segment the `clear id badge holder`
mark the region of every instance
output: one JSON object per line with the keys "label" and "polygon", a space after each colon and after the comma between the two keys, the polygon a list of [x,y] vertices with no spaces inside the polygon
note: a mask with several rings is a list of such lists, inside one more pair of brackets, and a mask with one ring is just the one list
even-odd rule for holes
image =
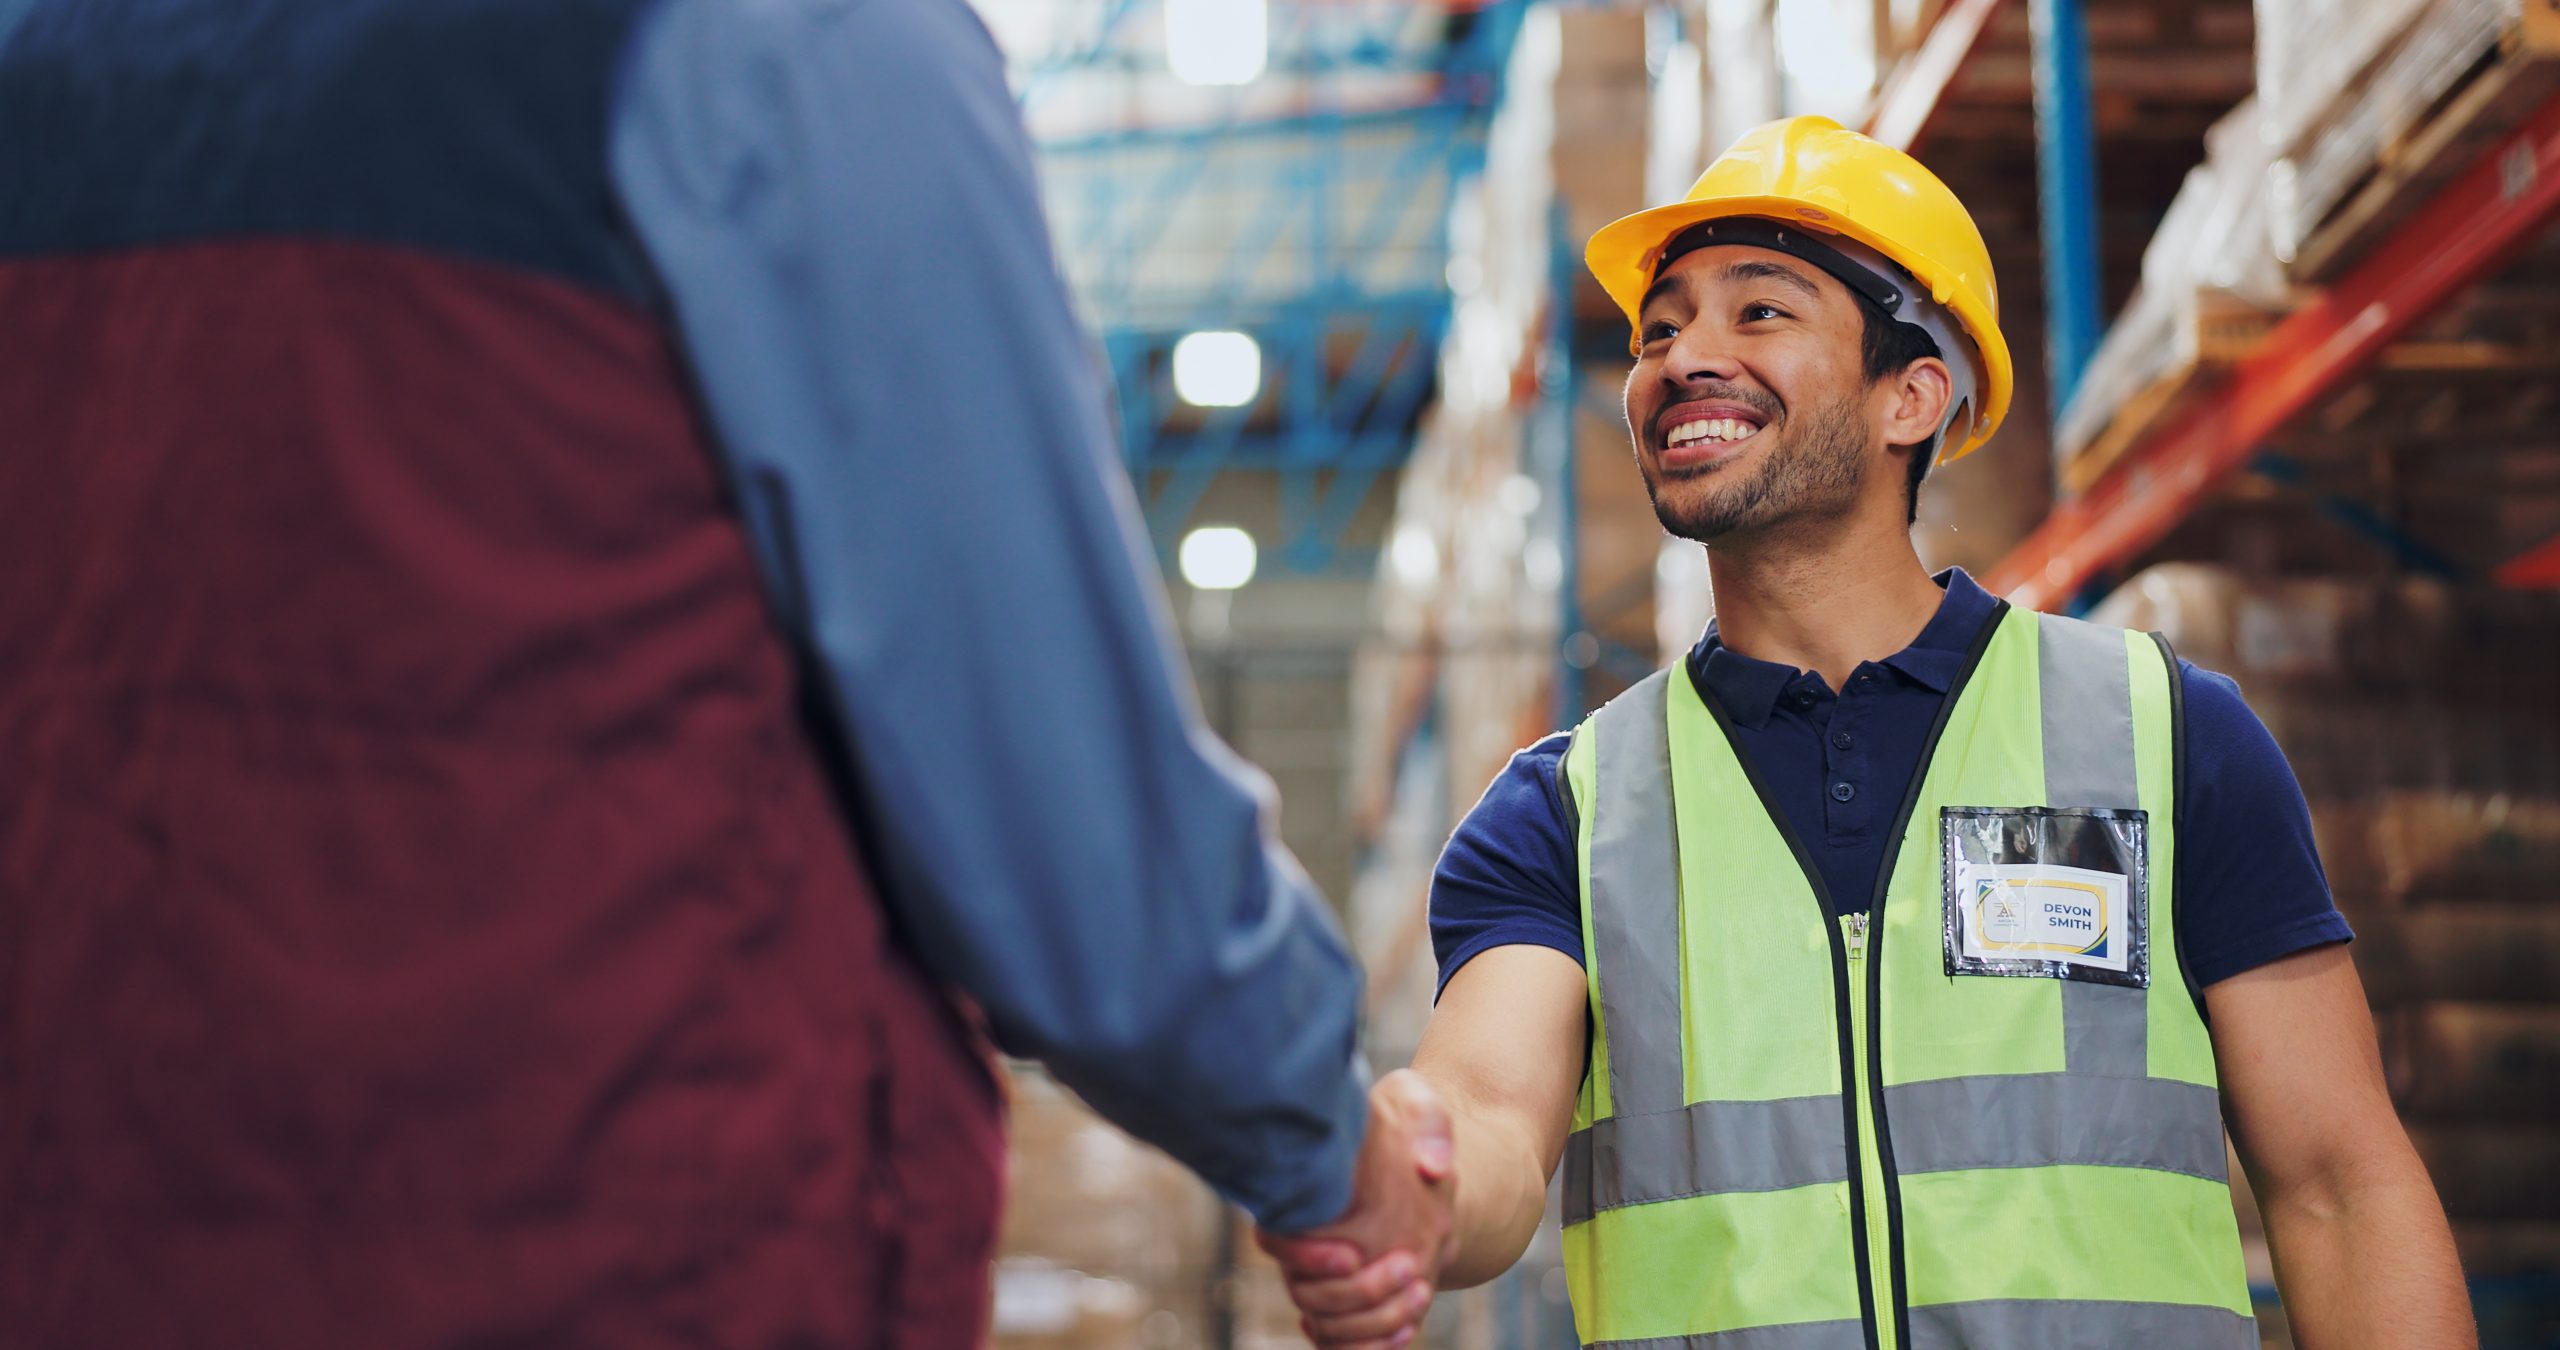
{"label": "clear id badge holder", "polygon": [[2139,809],[1949,807],[1942,811],[1943,925],[1946,974],[1951,975],[2058,979],[2143,988],[2149,984],[2147,815]]}

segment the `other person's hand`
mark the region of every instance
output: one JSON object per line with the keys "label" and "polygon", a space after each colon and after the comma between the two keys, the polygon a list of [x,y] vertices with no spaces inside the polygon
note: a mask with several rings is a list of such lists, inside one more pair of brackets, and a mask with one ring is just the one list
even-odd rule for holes
{"label": "other person's hand", "polygon": [[1436,1277],[1454,1249],[1455,1153],[1450,1113],[1426,1080],[1407,1068],[1383,1076],[1370,1091],[1368,1124],[1350,1206],[1341,1218],[1325,1228],[1295,1235],[1258,1234],[1257,1243],[1278,1261],[1309,1340],[1326,1350],[1394,1350],[1411,1342],[1434,1293]]}

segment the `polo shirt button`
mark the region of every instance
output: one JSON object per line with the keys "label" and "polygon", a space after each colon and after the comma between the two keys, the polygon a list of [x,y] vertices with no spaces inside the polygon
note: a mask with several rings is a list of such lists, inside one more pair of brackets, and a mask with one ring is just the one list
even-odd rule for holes
{"label": "polo shirt button", "polygon": [[1835,748],[1844,751],[1851,749],[1855,743],[1852,735],[1844,730],[1833,733],[1832,742]]}
{"label": "polo shirt button", "polygon": [[1843,781],[1834,784],[1829,793],[1836,802],[1846,803],[1850,801],[1856,796],[1856,788],[1850,783]]}
{"label": "polo shirt button", "polygon": [[1800,691],[1792,696],[1791,701],[1793,707],[1799,711],[1805,711],[1811,708],[1815,700],[1813,694],[1808,691]]}

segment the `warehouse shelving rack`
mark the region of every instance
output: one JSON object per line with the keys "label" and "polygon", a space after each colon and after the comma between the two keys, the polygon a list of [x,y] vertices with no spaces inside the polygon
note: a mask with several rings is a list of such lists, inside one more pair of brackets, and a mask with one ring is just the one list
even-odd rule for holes
{"label": "warehouse shelving rack", "polygon": [[[1991,588],[2033,608],[2073,605],[2161,539],[2262,454],[2268,441],[2306,410],[2368,370],[2385,349],[2532,241],[2560,208],[2560,97],[2553,97],[2479,158],[2328,288],[2270,331],[2223,384],[2120,458],[2078,499],[2064,502],[1984,580]],[[2495,574],[2500,581],[2525,585],[2560,573],[2560,542],[2554,540],[2509,563]]]}

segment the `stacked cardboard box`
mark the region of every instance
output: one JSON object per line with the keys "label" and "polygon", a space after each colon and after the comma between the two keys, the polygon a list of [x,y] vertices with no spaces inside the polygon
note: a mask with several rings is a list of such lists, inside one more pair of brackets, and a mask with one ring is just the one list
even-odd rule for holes
{"label": "stacked cardboard box", "polygon": [[1220,1299],[1236,1305],[1246,1278],[1225,1271],[1219,1235],[1230,1212],[1203,1184],[1169,1158],[1107,1124],[1035,1066],[1017,1065],[1011,1071],[1008,1196],[995,1275],[994,1343],[998,1350],[1092,1350],[1205,1345]]}
{"label": "stacked cardboard box", "polygon": [[2560,696],[2560,596],[2456,588],[2424,581],[2246,580],[2220,569],[2181,564],[2153,568],[2125,584],[2093,617],[2164,634],[2196,664],[2234,676],[2286,752],[2308,797],[2331,888],[2360,937],[2353,950],[2374,1005],[2390,1087],[2452,1215],[2468,1272],[2476,1278],[2560,1274]]}

